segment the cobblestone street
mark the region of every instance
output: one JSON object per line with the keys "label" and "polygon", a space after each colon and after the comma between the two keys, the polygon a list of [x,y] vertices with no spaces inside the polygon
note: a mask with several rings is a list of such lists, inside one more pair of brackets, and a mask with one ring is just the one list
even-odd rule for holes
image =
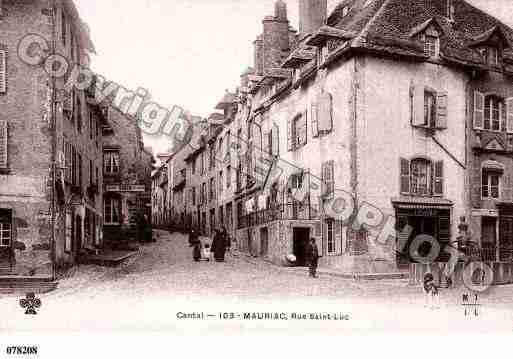
{"label": "cobblestone street", "polygon": [[[183,331],[213,330],[227,327],[237,331],[244,329],[286,329],[292,332],[305,328],[318,329],[384,329],[477,330],[481,331],[513,328],[513,318],[510,302],[513,292],[512,286],[497,287],[487,294],[481,296],[479,317],[466,317],[460,301],[464,288],[441,292],[441,309],[424,309],[424,298],[419,288],[410,286],[406,280],[357,281],[321,275],[319,279],[309,279],[304,270],[295,268],[281,268],[240,255],[236,257],[229,255],[225,263],[206,262],[194,263],[185,236],[156,231],[157,243],[142,247],[138,255],[118,268],[104,268],[93,266],[80,266],[69,278],[61,280],[57,291],[41,296],[43,304],[37,316],[25,316],[16,296],[0,297],[0,331],[19,330],[86,330],[173,331],[179,333]],[[225,312],[230,313],[264,312],[307,313],[340,313],[349,315],[350,321],[266,321],[235,319],[219,320],[218,315]],[[177,317],[180,312],[186,313],[201,312],[218,316],[203,320],[182,320]]]}

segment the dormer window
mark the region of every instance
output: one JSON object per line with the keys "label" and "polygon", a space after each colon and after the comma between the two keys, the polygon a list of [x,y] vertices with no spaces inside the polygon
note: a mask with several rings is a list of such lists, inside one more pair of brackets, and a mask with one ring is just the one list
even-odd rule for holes
{"label": "dormer window", "polygon": [[499,65],[500,61],[499,60],[499,49],[496,47],[492,46],[488,46],[481,49],[481,54],[485,63],[489,65],[495,66]]}
{"label": "dormer window", "polygon": [[431,58],[436,58],[438,57],[439,49],[439,38],[435,36],[431,35],[425,35],[424,46],[424,51],[425,55]]}
{"label": "dormer window", "polygon": [[318,66],[324,63],[328,57],[329,54],[329,50],[327,44],[320,48],[318,50]]}
{"label": "dormer window", "polygon": [[342,9],[342,16],[344,17],[348,14],[349,10],[349,8],[350,7],[346,6]]}

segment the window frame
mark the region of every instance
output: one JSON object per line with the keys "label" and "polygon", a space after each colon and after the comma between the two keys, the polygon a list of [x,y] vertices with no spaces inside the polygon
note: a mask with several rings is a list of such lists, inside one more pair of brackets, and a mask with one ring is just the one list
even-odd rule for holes
{"label": "window frame", "polygon": [[[104,224],[107,225],[120,225],[121,223],[120,219],[121,221],[120,201],[118,198],[112,197],[108,197],[104,199]],[[114,221],[114,220],[116,216],[117,216],[117,221]],[[109,204],[109,211],[107,211],[107,209]]]}
{"label": "window frame", "polygon": [[[482,168],[481,185],[481,198],[484,200],[501,200],[502,179],[503,173],[499,171],[486,168]],[[493,196],[494,187],[496,186],[497,196]],[[493,178],[497,178],[497,185],[493,185]]]}
{"label": "window frame", "polygon": [[[435,59],[439,57],[439,37],[434,35],[432,35],[424,34],[424,54],[431,59]],[[433,40],[432,42],[430,41]]]}

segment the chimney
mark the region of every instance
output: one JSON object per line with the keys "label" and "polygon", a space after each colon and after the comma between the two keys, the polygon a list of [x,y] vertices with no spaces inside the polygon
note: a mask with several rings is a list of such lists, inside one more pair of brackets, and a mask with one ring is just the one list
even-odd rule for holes
{"label": "chimney", "polygon": [[302,35],[311,34],[317,31],[321,26],[325,24],[327,16],[327,0],[299,0],[299,17],[300,19],[299,30]]}
{"label": "chimney", "polygon": [[289,35],[289,22],[287,16],[287,10],[286,5],[282,0],[278,0],[275,4],[275,15],[265,17],[263,21],[263,69],[272,68],[280,67],[281,63],[288,54],[290,50]]}
{"label": "chimney", "polygon": [[255,75],[259,76],[263,74],[263,66],[264,68],[263,61],[263,38],[260,34],[254,42],[254,63]]}

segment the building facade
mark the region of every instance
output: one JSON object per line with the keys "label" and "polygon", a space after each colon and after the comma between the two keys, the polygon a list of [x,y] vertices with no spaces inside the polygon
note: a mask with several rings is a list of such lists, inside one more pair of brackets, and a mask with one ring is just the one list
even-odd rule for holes
{"label": "building facade", "polygon": [[88,54],[94,51],[87,27],[81,20],[73,1],[35,1],[31,2],[3,1],[0,5],[2,21],[0,25],[4,34],[0,52],[2,105],[1,132],[1,162],[0,208],[1,214],[0,275],[19,276],[55,277],[55,268],[72,265],[76,262],[83,248],[100,246],[102,229],[102,170],[101,128],[105,120],[97,107],[88,105],[87,94],[82,91],[63,91],[65,82],[69,75],[62,78],[49,77],[42,65],[30,65],[22,61],[17,52],[19,42],[29,33],[40,35],[50,45],[50,50],[67,58],[70,70],[75,65],[88,65]]}
{"label": "building facade", "polygon": [[[462,0],[418,0],[406,2],[398,0],[342,1],[328,16],[324,0],[300,0],[300,32],[290,27],[285,2],[277,0],[273,15],[263,18],[263,31],[254,42],[255,66],[245,72],[235,93],[227,93],[215,108],[221,111],[208,119],[209,125],[193,151],[184,157],[190,171],[184,189],[190,189],[188,214],[192,214],[192,222],[208,234],[221,223],[227,225],[240,250],[282,264],[287,255],[294,254],[299,265],[304,264],[306,242],[315,237],[322,257],[319,265],[330,266],[348,273],[384,273],[408,271],[416,278],[431,269],[418,263],[423,254],[436,247],[432,261],[444,263],[450,258],[444,249],[449,245],[465,251],[474,246],[480,260],[489,262],[504,279],[511,270],[504,262],[511,261],[510,164],[509,160],[511,108],[512,30],[492,17]],[[411,249],[419,235],[431,238],[429,246]],[[182,158],[175,157],[172,165],[183,170]]]}

